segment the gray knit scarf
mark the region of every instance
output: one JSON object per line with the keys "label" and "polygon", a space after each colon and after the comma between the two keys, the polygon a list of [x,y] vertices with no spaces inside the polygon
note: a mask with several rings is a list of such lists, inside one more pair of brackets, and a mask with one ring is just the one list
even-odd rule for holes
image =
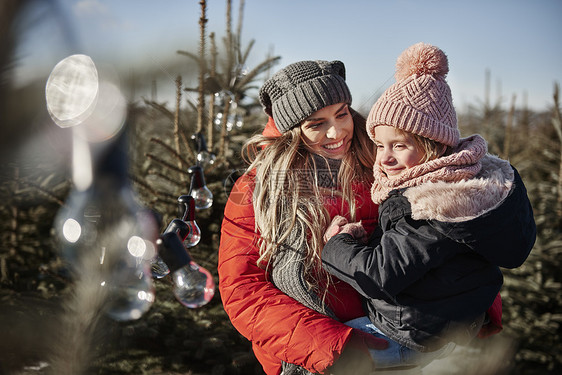
{"label": "gray knit scarf", "polygon": [[[272,261],[271,266],[272,270],[271,274],[272,280],[276,287],[286,294],[304,305],[316,311],[335,319],[337,318],[330,308],[324,305],[320,297],[308,287],[304,277],[304,263],[305,255],[303,250],[300,245],[306,233],[306,228],[295,228],[290,235],[287,241],[282,245]],[[318,180],[318,186],[326,188],[333,188],[337,187],[337,176],[342,160],[326,159],[314,154],[314,162],[316,166],[316,173]],[[283,362],[282,375],[290,375],[313,374],[302,367],[296,365]]]}

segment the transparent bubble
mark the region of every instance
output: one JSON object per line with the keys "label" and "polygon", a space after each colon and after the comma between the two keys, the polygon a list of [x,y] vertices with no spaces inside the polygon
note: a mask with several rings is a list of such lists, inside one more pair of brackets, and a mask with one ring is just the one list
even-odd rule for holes
{"label": "transparent bubble", "polygon": [[139,270],[138,274],[130,273],[124,273],[107,282],[104,287],[108,288],[108,304],[106,309],[106,313],[115,320],[122,321],[135,320],[140,318],[143,314],[149,310],[155,299],[155,291],[151,280],[145,273]]}
{"label": "transparent bubble", "polygon": [[198,308],[208,303],[212,298],[214,296],[215,286],[212,276],[205,268],[201,267],[192,261],[187,265],[177,270],[171,275],[174,283],[174,294],[179,302],[189,308]]}
{"label": "transparent bubble", "polygon": [[206,186],[202,186],[202,187],[190,190],[190,195],[194,198],[195,202],[195,208],[200,210],[202,209],[206,209],[211,207],[213,202],[213,195],[211,191]]}
{"label": "transparent bubble", "polygon": [[74,243],[78,241],[82,233],[82,228],[79,222],[72,218],[68,218],[64,223],[62,229],[62,233],[64,238],[70,243]]}
{"label": "transparent bubble", "polygon": [[126,101],[118,86],[118,77],[111,67],[95,63],[89,56],[79,54],[69,56],[60,61],[53,69],[47,81],[45,91],[48,112],[55,123],[61,128],[80,127],[76,134],[90,142],[100,142],[111,138],[117,134],[123,127],[126,115]]}
{"label": "transparent bubble", "polygon": [[147,246],[146,241],[142,238],[138,236],[133,236],[131,237],[130,237],[127,243],[127,248],[130,254],[135,257],[142,258],[143,258],[147,250]]}
{"label": "transparent bubble", "polygon": [[93,113],[98,98],[99,88],[98,72],[92,59],[88,56],[79,54],[70,56],[60,61],[54,68],[49,76],[46,86],[46,96],[47,108],[50,115],[55,123],[62,128],[71,127],[81,123]]}

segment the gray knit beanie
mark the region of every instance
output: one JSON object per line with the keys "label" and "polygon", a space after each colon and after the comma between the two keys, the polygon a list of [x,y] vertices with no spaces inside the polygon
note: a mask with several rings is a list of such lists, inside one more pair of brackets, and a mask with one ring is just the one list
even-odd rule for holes
{"label": "gray knit beanie", "polygon": [[264,83],[259,92],[260,101],[266,113],[273,118],[278,130],[283,133],[296,126],[313,113],[325,107],[339,103],[351,104],[351,94],[345,80],[345,65],[340,61],[322,61],[301,61],[292,64],[279,71]]}

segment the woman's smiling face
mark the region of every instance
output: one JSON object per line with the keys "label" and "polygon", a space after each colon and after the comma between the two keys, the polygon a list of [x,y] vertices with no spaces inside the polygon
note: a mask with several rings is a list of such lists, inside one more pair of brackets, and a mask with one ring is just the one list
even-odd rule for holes
{"label": "woman's smiling face", "polygon": [[343,103],[338,103],[324,108],[315,112],[305,119],[301,124],[302,135],[309,150],[314,153],[332,159],[342,159],[350,149],[354,128],[353,119],[347,104]]}

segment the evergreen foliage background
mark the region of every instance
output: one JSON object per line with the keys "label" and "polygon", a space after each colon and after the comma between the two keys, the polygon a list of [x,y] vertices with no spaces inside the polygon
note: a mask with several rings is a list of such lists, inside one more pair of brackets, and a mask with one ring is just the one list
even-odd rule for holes
{"label": "evergreen foliage background", "polygon": [[[62,270],[52,221],[71,188],[68,171],[70,155],[61,146],[70,142],[68,134],[49,123],[44,101],[44,80],[16,90],[9,85],[10,53],[14,45],[7,32],[1,34],[0,107],[2,118],[0,137],[0,329],[0,374],[25,374],[50,373],[47,363],[59,325],[63,302],[72,292],[72,286]],[[487,98],[458,115],[462,136],[480,132],[489,142],[489,151],[511,161],[521,174],[531,199],[538,228],[537,242],[526,263],[516,270],[504,270],[505,282],[502,292],[504,307],[504,330],[501,334],[458,351],[455,356],[458,366],[436,367],[432,373],[477,374],[553,374],[562,372],[561,308],[562,226],[562,135],[558,84],[554,82],[552,108],[544,113],[533,112],[512,98],[507,108],[499,97],[494,104]],[[186,56],[186,65],[195,64],[200,75],[199,87],[187,88],[182,85],[180,71],[177,82],[178,103],[183,103],[185,91],[195,91],[206,106],[174,106],[154,99],[130,102],[128,121],[131,165],[130,176],[141,204],[161,214],[163,226],[176,216],[176,198],[189,190],[188,166],[196,163],[191,135],[200,131],[210,140],[209,149],[218,156],[215,164],[205,169],[205,179],[214,196],[214,204],[210,209],[196,213],[202,233],[201,243],[190,251],[196,261],[212,272],[217,282],[216,266],[222,216],[230,185],[244,165],[239,156],[242,143],[251,135],[261,130],[266,120],[250,92],[260,85],[278,58],[272,56],[246,75],[237,71],[250,52],[252,43],[244,48],[239,44],[240,35],[229,29],[224,44],[214,42],[213,35],[207,35],[202,21],[202,43],[217,60],[184,51],[177,52]],[[137,321],[125,323],[102,320],[96,332],[83,332],[92,335],[91,359],[85,374],[259,374],[261,370],[253,355],[250,344],[231,325],[222,307],[218,290],[210,303],[200,309],[188,310],[173,298],[169,277],[156,281],[156,301],[148,313]],[[228,131],[225,123],[212,123],[215,113],[207,111],[216,91],[230,91],[245,124]],[[18,10],[17,1],[6,1],[0,24],[6,26]],[[20,146],[31,137],[35,140],[23,150]],[[217,111],[229,112],[229,108],[215,106]]]}

